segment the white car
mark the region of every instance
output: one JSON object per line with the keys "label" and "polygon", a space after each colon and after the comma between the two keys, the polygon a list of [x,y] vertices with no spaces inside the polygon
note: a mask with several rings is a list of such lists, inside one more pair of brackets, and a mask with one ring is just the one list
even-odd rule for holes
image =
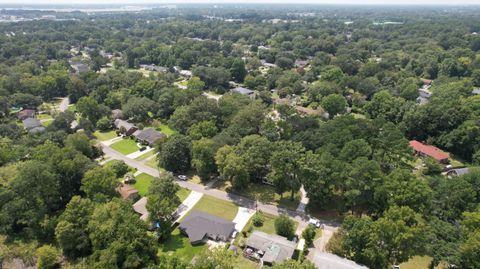
{"label": "white car", "polygon": [[182,181],[187,181],[188,177],[185,175],[178,175],[178,179]]}
{"label": "white car", "polygon": [[317,228],[320,228],[321,226],[321,224],[319,220],[315,218],[310,218],[308,223],[313,226]]}

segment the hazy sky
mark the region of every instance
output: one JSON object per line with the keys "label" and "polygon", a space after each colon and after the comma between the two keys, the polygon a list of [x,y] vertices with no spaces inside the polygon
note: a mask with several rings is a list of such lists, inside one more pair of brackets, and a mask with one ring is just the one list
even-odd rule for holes
{"label": "hazy sky", "polygon": [[409,4],[422,5],[480,5],[480,0],[296,0],[298,1],[292,0],[0,0],[0,4],[142,4],[156,4],[179,3],[277,3],[290,4],[288,3],[298,4],[302,3],[309,4],[368,4],[372,5],[379,4],[404,4],[411,5]]}

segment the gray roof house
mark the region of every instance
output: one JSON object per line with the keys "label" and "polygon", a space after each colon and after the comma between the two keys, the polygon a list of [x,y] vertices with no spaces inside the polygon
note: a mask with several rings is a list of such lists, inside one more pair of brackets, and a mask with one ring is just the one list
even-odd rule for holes
{"label": "gray roof house", "polygon": [[271,265],[274,263],[280,263],[292,257],[296,248],[297,244],[294,242],[290,241],[286,238],[278,235],[270,234],[265,233],[260,231],[254,231],[246,241],[246,249],[252,249],[260,253],[264,253],[260,260],[263,265]]}
{"label": "gray roof house", "polygon": [[149,128],[139,131],[138,131],[133,134],[139,142],[146,144],[151,145],[160,140],[167,137],[166,136],[166,135],[154,129]]}
{"label": "gray roof house", "polygon": [[193,244],[197,244],[203,242],[208,239],[227,241],[235,230],[235,224],[231,221],[226,220],[212,215],[204,212],[194,210],[182,221],[178,227],[183,234],[187,235],[192,245]]}
{"label": "gray roof house", "polygon": [[115,127],[119,130],[125,129],[125,130],[124,134],[128,136],[132,135],[135,131],[139,130],[138,129],[135,125],[124,120],[118,119],[117,118],[114,122]]}
{"label": "gray roof house", "polygon": [[480,88],[474,88],[471,93],[473,95],[480,95]]}
{"label": "gray roof house", "polygon": [[26,118],[23,122],[24,128],[30,133],[40,133],[45,131],[45,128],[44,128],[39,120],[34,118]]}
{"label": "gray roof house", "polygon": [[89,69],[88,65],[85,64],[80,62],[72,62],[71,65],[75,72],[75,74],[79,75],[81,74],[89,71]]}
{"label": "gray roof house", "polygon": [[368,267],[360,265],[352,261],[330,253],[316,251],[313,255],[311,260],[314,264],[317,269],[368,269]]}
{"label": "gray roof house", "polygon": [[140,219],[145,221],[149,220],[148,219],[149,214],[147,208],[146,210],[147,198],[145,197],[140,198],[137,202],[133,204],[133,207],[134,211],[140,215]]}
{"label": "gray roof house", "polygon": [[255,97],[255,91],[251,90],[247,88],[241,87],[237,87],[231,90],[232,92],[247,96],[252,99],[256,98]]}
{"label": "gray roof house", "polygon": [[17,113],[17,118],[20,120],[24,120],[28,118],[33,118],[35,117],[35,113],[36,111],[32,109],[23,109],[23,110]]}
{"label": "gray roof house", "polygon": [[453,169],[449,170],[446,174],[448,175],[446,176],[460,176],[466,174],[470,173],[469,172],[469,168],[456,168],[458,169]]}
{"label": "gray roof house", "polygon": [[119,109],[115,109],[111,111],[111,115],[112,119],[116,120],[117,119],[122,119],[123,117],[123,111]]}

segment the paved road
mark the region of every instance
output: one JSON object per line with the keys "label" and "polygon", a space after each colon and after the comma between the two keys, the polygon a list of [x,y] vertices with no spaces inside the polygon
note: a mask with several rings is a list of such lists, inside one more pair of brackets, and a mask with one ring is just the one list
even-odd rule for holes
{"label": "paved road", "polygon": [[68,108],[68,107],[70,103],[68,95],[67,97],[62,98],[62,100],[59,106],[60,113],[61,112],[65,112]]}
{"label": "paved road", "polygon": [[[254,200],[241,196],[198,184],[187,181],[176,181],[180,186],[197,192],[212,196],[216,198],[232,202],[243,207],[255,210],[256,208],[261,211],[275,216],[286,215],[300,223],[295,234],[300,235],[303,230],[308,224],[308,217],[303,213],[282,208],[272,205],[254,201]],[[133,160],[110,148],[109,146],[102,144],[104,154],[113,159],[122,160],[128,165],[135,168],[140,171],[155,177],[159,176],[159,171],[136,160]],[[324,224],[325,230],[334,231],[338,229],[339,225],[335,223],[321,220],[322,224]]]}

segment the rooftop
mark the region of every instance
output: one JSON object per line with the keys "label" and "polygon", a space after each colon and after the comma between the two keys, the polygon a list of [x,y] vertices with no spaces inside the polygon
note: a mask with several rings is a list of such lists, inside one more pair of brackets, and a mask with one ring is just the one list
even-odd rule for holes
{"label": "rooftop", "polygon": [[138,196],[138,190],[132,186],[131,186],[127,184],[122,184],[121,186],[117,188],[117,192],[120,194],[123,199],[129,199],[134,198],[131,196]]}
{"label": "rooftop", "polygon": [[42,127],[40,120],[33,118],[27,118],[23,120],[23,124],[25,129],[29,130],[38,127]]}
{"label": "rooftop", "polygon": [[233,232],[235,228],[235,224],[231,221],[226,220],[204,212],[194,210],[179,224],[179,229],[186,233],[191,243],[200,242],[206,237],[219,237],[225,239],[229,238]]}
{"label": "rooftop", "polygon": [[159,140],[164,138],[167,136],[166,135],[154,129],[153,129],[150,128],[139,131],[137,132],[139,133],[134,133],[135,137],[139,140],[147,142],[149,144],[153,144]]}
{"label": "rooftop", "polygon": [[413,140],[409,142],[410,146],[416,151],[422,153],[435,159],[439,161],[449,158],[449,154],[442,151],[436,147],[435,146],[427,145],[415,140]]}
{"label": "rooftop", "polygon": [[141,215],[141,217],[140,218],[145,221],[148,219],[148,214],[149,216],[147,209],[146,210],[147,199],[146,197],[142,197],[141,199],[136,202],[133,206],[134,211]]}
{"label": "rooftop", "polygon": [[313,256],[312,261],[315,265],[317,269],[368,269],[368,267],[360,265],[352,261],[330,253],[322,252],[315,252]]}
{"label": "rooftop", "polygon": [[241,87],[237,87],[231,90],[236,93],[238,93],[244,95],[249,95],[254,93],[254,91],[247,88]]}
{"label": "rooftop", "polygon": [[254,249],[263,251],[265,253],[262,259],[264,262],[271,263],[275,262],[279,263],[287,259],[291,258],[296,248],[297,244],[294,242],[290,241],[286,238],[278,235],[270,234],[265,233],[260,231],[254,231],[246,241],[246,246]]}

